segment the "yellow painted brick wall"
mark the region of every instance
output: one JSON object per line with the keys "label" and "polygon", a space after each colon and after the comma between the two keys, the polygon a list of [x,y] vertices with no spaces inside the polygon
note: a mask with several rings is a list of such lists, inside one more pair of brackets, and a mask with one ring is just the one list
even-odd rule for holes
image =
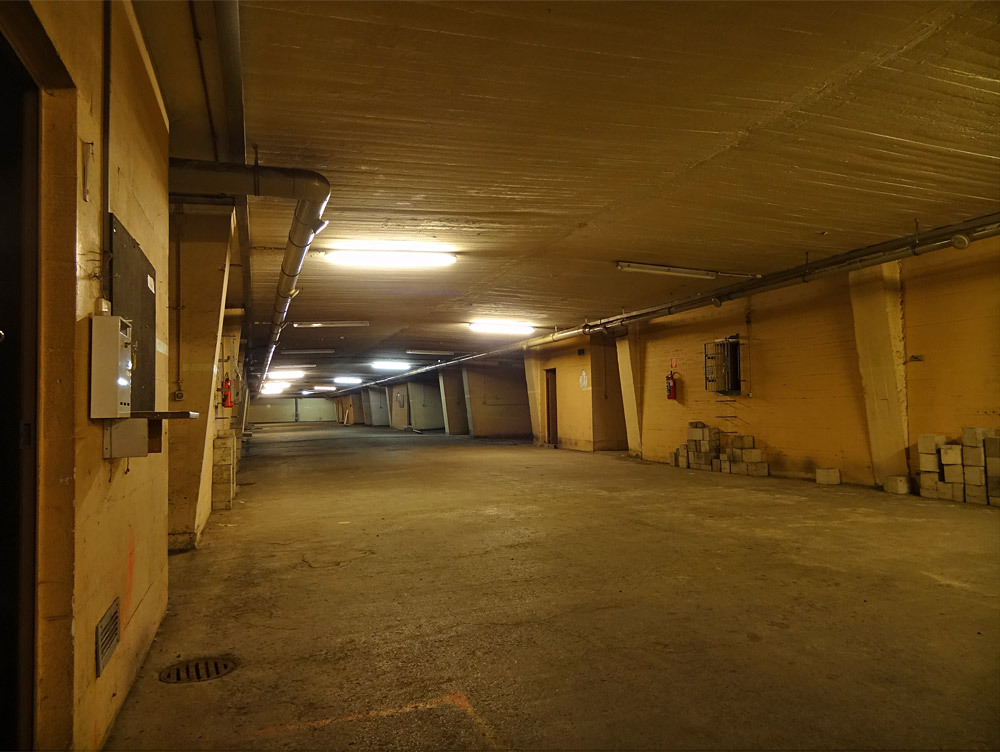
{"label": "yellow painted brick wall", "polygon": [[906,366],[911,464],[912,468],[917,436],[922,433],[943,433],[952,437],[958,437],[963,426],[986,426],[1000,428],[1000,237],[976,242],[965,250],[946,249],[902,262],[904,334],[907,356],[923,356],[923,361],[909,361]]}
{"label": "yellow painted brick wall", "polygon": [[[108,462],[102,459],[102,424],[88,418],[89,350],[89,319],[101,290],[94,273],[99,270],[101,227],[101,62],[102,4],[97,2],[36,2],[32,6],[75,83],[77,100],[74,146],[91,141],[96,148],[90,171],[91,202],[83,201],[79,171],[73,184],[76,196],[76,248],[65,248],[65,256],[76,256],[77,277],[75,287],[57,293],[75,299],[75,321],[61,322],[75,330],[74,465],[71,478],[74,488],[71,529],[64,530],[59,546],[72,545],[72,562],[67,562],[73,583],[72,633],[72,666],[45,666],[47,642],[39,643],[39,673],[72,682],[72,708],[48,703],[63,693],[51,684],[38,700],[37,745],[94,749],[100,746],[127,693],[165,611],[167,592],[167,455]],[[112,6],[112,125],[110,133],[111,208],[142,247],[157,271],[157,339],[167,342],[168,214],[167,187],[168,129],[156,84],[130,4],[115,1]],[[95,625],[116,596],[121,603],[121,641],[101,678],[96,677],[94,646]],[[166,408],[167,357],[158,350],[156,366],[157,408]],[[42,185],[66,177],[42,173]],[[47,556],[50,540],[39,540],[40,556]],[[47,129],[43,134],[43,151],[50,148]]]}
{"label": "yellow painted brick wall", "polygon": [[[867,439],[866,416],[855,345],[851,305],[846,274],[730,303],[663,319],[640,327],[641,371],[645,383],[643,405],[643,457],[663,461],[668,453],[685,441],[687,422],[699,420],[727,431],[755,435],[775,474],[800,477],[812,477],[816,466],[840,467],[845,482],[873,483]],[[735,333],[750,341],[748,365],[750,396],[726,397],[705,390],[703,344]],[[679,400],[666,400],[664,378],[672,369],[680,373]],[[676,358],[678,367],[671,369],[671,358]]]}
{"label": "yellow painted brick wall", "polygon": [[[594,422],[592,388],[592,373],[590,353],[590,342],[588,337],[579,337],[559,344],[533,350],[526,356],[536,363],[540,373],[538,392],[539,415],[536,419],[540,424],[534,428],[536,437],[543,428],[547,409],[545,398],[545,370],[556,369],[556,394],[559,447],[585,451],[594,451]],[[581,387],[581,374],[586,371],[586,385]],[[579,349],[585,350],[583,355],[578,354]]]}

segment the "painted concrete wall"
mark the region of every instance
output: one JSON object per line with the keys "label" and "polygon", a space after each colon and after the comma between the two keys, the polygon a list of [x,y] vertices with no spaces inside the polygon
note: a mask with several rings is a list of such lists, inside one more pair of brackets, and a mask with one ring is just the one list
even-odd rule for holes
{"label": "painted concrete wall", "polygon": [[457,369],[443,369],[438,372],[439,387],[446,432],[450,435],[465,435],[469,434],[468,412],[465,400],[465,392],[461,370]]}
{"label": "painted concrete wall", "polygon": [[251,401],[248,411],[248,422],[256,423],[295,422],[295,400],[290,398],[280,398],[262,399],[258,398]]}
{"label": "painted concrete wall", "polygon": [[435,383],[408,382],[407,386],[412,428],[416,430],[444,429],[444,418],[441,400],[440,387]]}
{"label": "painted concrete wall", "polygon": [[408,428],[410,424],[409,395],[407,385],[404,383],[390,386],[386,388],[387,397],[389,404],[389,425],[393,428],[402,430]]}
{"label": "painted concrete wall", "polygon": [[281,398],[257,399],[253,400],[249,407],[248,420],[252,423],[301,422],[337,421],[337,406],[334,400],[320,397],[279,397]]}
{"label": "painted concrete wall", "polygon": [[[102,3],[33,3],[33,7],[76,88],[56,89],[42,95],[41,240],[40,424],[38,556],[36,745],[40,748],[98,749],[130,688],[167,606],[167,454],[109,462],[102,459],[102,422],[89,420],[89,319],[101,294],[100,270],[102,219],[101,195],[102,113],[101,57]],[[130,5],[112,2],[110,207],[139,243],[157,271],[156,409],[167,409],[168,271],[167,122],[155,78]],[[121,641],[99,680],[94,667],[94,629],[115,598],[120,599]],[[95,145],[90,170],[91,201],[83,201],[81,172],[83,142]],[[47,399],[47,384],[60,396]]]}
{"label": "painted concrete wall", "polygon": [[[810,283],[656,321],[635,328],[634,339],[641,382],[642,457],[661,461],[684,440],[687,421],[698,420],[732,431],[754,435],[766,453],[774,474],[811,478],[817,466],[839,467],[846,482],[873,484],[880,475],[873,466],[873,447],[881,439],[901,442],[914,472],[916,437],[921,433],[943,433],[955,437],[965,425],[1000,427],[1000,241],[993,239],[974,244],[964,251],[948,249],[901,263],[901,349],[886,343],[883,374],[905,368],[904,391],[890,383],[873,390],[871,373],[866,384],[861,371],[879,360],[869,333],[872,307],[858,304],[858,289],[847,275],[828,277]],[[746,361],[749,382],[742,396],[724,397],[705,391],[703,377],[703,343],[734,333],[750,340]],[[667,401],[663,379],[671,369],[680,373],[679,400]],[[902,398],[899,417],[889,420],[871,403]],[[891,462],[891,453],[880,449],[881,462]],[[891,438],[898,433],[901,420],[903,439]]]}
{"label": "painted concrete wall", "polygon": [[923,356],[923,361],[906,361],[906,382],[908,402],[908,428],[911,458],[916,458],[916,439],[920,433],[943,433],[953,438],[958,436],[963,426],[988,426],[1000,428],[1000,237],[974,243],[964,251],[948,249],[904,261],[901,265],[906,356]]}
{"label": "painted concrete wall", "polygon": [[523,367],[507,367],[471,366],[462,369],[463,379],[470,431],[470,435],[480,437],[531,436],[531,423],[525,377]]}
{"label": "painted concrete wall", "polygon": [[368,399],[366,405],[371,407],[371,425],[376,426],[389,426],[389,415],[388,400],[385,389],[379,388],[375,389],[367,389]]}
{"label": "painted concrete wall", "polygon": [[606,337],[582,336],[559,344],[533,350],[526,353],[525,364],[531,410],[532,432],[538,442],[546,441],[547,402],[545,370],[556,369],[556,406],[559,447],[583,451],[628,449],[618,365],[614,340]]}
{"label": "painted concrete wall", "polygon": [[297,399],[298,417],[298,422],[335,422],[337,418],[336,406],[332,400],[320,397],[306,397]]}

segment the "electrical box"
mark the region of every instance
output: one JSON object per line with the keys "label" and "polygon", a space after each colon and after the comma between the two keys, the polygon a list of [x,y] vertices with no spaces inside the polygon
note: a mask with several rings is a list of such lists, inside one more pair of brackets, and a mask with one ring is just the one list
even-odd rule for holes
{"label": "electrical box", "polygon": [[107,419],[128,418],[131,412],[132,347],[131,322],[118,316],[93,316],[92,320],[91,355],[91,393],[90,418],[95,419]]}
{"label": "electrical box", "polygon": [[741,368],[741,342],[737,333],[728,337],[704,344],[705,368],[705,389],[721,395],[736,396],[741,394],[742,385]]}

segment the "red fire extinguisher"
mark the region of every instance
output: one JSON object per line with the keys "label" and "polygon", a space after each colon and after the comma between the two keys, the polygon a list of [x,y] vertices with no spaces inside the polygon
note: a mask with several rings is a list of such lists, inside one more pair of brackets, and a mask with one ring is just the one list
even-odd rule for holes
{"label": "red fire extinguisher", "polygon": [[677,400],[677,379],[675,375],[675,372],[671,371],[665,380],[667,399],[673,400]]}
{"label": "red fire extinguisher", "polygon": [[234,407],[234,404],[232,400],[232,383],[227,373],[222,385],[222,393],[223,401],[222,406],[228,408]]}

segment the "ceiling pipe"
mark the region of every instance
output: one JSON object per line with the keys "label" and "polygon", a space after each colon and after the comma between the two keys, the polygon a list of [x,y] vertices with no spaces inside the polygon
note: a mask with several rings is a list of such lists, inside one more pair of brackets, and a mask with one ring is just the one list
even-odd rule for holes
{"label": "ceiling pipe", "polygon": [[972,242],[1000,235],[1000,213],[994,213],[965,222],[951,225],[840,254],[745,281],[655,306],[601,319],[573,328],[525,340],[492,350],[442,362],[353,387],[344,392],[394,383],[423,373],[483,358],[492,357],[519,350],[526,350],[576,337],[598,333],[610,333],[637,322],[711,306],[719,306],[725,302],[808,282],[829,274],[853,271],[947,248],[965,249]]}
{"label": "ceiling pipe", "polygon": [[328,225],[322,219],[331,191],[329,181],[322,175],[313,171],[298,169],[171,159],[169,178],[170,193],[176,196],[213,198],[259,196],[294,198],[297,202],[281,265],[260,382],[264,382],[283,327],[291,301],[298,293],[295,285],[308,250],[316,235]]}

